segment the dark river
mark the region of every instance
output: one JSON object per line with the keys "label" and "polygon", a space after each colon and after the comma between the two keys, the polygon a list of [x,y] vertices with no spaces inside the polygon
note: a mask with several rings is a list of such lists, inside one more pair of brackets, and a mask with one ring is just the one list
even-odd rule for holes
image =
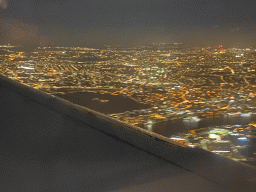
{"label": "dark river", "polygon": [[[130,111],[149,108],[152,106],[140,103],[139,103],[127,97],[125,97],[118,95],[105,94],[90,92],[75,92],[77,93],[56,94],[54,94],[54,95],[83,106],[99,112],[104,114],[121,113],[126,111]],[[108,102],[100,102],[100,100],[109,100]],[[99,100],[92,100],[95,99],[98,98]]]}
{"label": "dark river", "polygon": [[[118,113],[135,110],[141,109],[145,109],[150,108],[150,105],[141,104],[127,97],[117,95],[103,94],[91,92],[78,92],[76,93],[66,93],[65,95],[61,94],[54,94],[57,96],[94,110],[105,114]],[[193,129],[213,126],[230,125],[240,124],[241,125],[247,124],[253,121],[256,121],[256,115],[252,115],[248,117],[240,117],[242,116],[234,117],[230,117],[212,118],[202,119],[198,122],[184,122],[182,119],[176,120],[165,121],[154,124],[149,130],[164,136],[169,137],[174,134],[186,131]],[[98,101],[101,100],[109,100],[109,102],[102,102]],[[92,99],[96,98],[100,99],[98,100],[92,100]]]}
{"label": "dark river", "polygon": [[235,117],[231,117],[211,118],[202,118],[201,121],[197,122],[187,122],[182,120],[182,119],[171,121],[157,123],[152,126],[152,131],[159,134],[164,136],[169,137],[174,134],[186,131],[193,129],[200,128],[215,126],[228,125],[234,125],[238,124],[240,125],[244,125],[248,124],[253,121],[256,121],[256,115],[252,115],[248,117],[240,117],[242,116]]}
{"label": "dark river", "polygon": [[[152,106],[139,103],[127,97],[119,96],[120,95],[103,94],[91,92],[75,92],[77,93],[55,94],[55,95],[62,98],[94,110],[106,114],[117,113],[121,113],[126,111],[130,111],[142,109],[147,109]],[[185,132],[192,129],[208,127],[214,126],[229,125],[236,125],[234,124],[244,125],[248,124],[254,121],[256,122],[256,115],[250,115],[252,116],[244,117],[240,116],[236,117],[230,117],[210,118],[201,119],[200,121],[196,122],[188,122],[181,120],[183,119],[164,121],[143,127],[148,130],[164,136],[169,137],[173,135],[178,133]],[[256,161],[244,161],[244,163],[249,164],[256,167]],[[107,102],[101,102],[101,100],[110,100]]]}

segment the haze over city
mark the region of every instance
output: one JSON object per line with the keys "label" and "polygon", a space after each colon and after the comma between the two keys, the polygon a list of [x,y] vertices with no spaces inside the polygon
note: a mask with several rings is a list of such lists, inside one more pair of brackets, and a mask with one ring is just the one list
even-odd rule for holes
{"label": "haze over city", "polygon": [[255,30],[255,1],[228,1],[220,0],[212,1],[208,0],[200,1],[193,0],[189,1],[181,0],[163,1],[153,0],[139,0],[141,1],[130,0],[116,1],[90,0],[86,1],[78,0],[50,0],[46,1],[34,0],[0,0],[0,41],[4,44],[9,43],[13,45],[36,46],[54,45],[59,46],[75,46],[94,47],[106,45],[113,45],[132,46],[141,44],[162,43],[173,43],[177,42],[194,45],[203,46],[223,45],[224,46],[252,46],[255,42],[254,32]]}

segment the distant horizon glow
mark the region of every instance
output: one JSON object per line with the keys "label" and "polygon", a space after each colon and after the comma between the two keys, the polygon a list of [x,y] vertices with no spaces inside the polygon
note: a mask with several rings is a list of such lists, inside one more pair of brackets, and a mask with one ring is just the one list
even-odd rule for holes
{"label": "distant horizon glow", "polygon": [[7,0],[0,0],[0,41],[16,45],[31,46],[73,46],[94,47],[108,45],[115,45],[130,46],[145,45],[155,43],[181,43],[205,47],[221,45],[224,47],[250,47],[256,43],[254,33],[256,26],[255,22],[256,17],[255,8],[255,2],[249,1],[244,1],[228,2],[219,0],[213,1],[208,0],[202,1],[180,1],[176,0],[170,1],[164,0],[160,2],[156,0],[145,0],[137,1],[133,0],[113,1],[93,0],[95,1],[70,0],[50,1],[26,0],[22,0],[18,2],[15,0],[9,0],[7,5]]}

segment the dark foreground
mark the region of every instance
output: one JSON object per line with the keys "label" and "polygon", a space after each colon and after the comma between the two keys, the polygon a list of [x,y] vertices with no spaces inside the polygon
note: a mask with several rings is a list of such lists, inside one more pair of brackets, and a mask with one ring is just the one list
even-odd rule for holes
{"label": "dark foreground", "polygon": [[[1,176],[0,185],[1,191],[162,191],[255,191],[256,170],[240,164],[206,153],[193,151],[186,153],[179,152],[174,147],[169,157],[179,157],[176,162],[181,162],[185,167],[173,163],[112,136],[96,129],[75,119],[73,114],[68,115],[64,105],[57,106],[63,113],[54,110],[51,105],[39,103],[29,97],[32,93],[23,96],[16,92],[15,87],[8,89],[5,84],[0,84],[0,116],[1,128],[0,140],[1,144],[0,169]],[[167,152],[159,146],[163,156]],[[109,124],[105,124],[104,129],[108,129]],[[150,142],[157,144],[157,139]],[[41,97],[40,101],[46,98]]]}

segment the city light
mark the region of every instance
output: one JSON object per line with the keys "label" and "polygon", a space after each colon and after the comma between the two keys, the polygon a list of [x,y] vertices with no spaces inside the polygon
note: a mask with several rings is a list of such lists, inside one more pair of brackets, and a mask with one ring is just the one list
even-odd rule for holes
{"label": "city light", "polygon": [[[239,49],[218,47],[202,48],[170,43],[160,44],[155,43],[148,46],[139,46],[132,48],[122,48],[108,45],[105,49],[96,49],[84,47],[40,47],[32,52],[18,51],[16,47],[9,45],[0,45],[0,73],[5,76],[44,92],[58,96],[105,114],[112,118],[149,131],[160,133],[183,146],[192,147],[198,147],[232,159],[241,161],[247,158],[253,158],[253,152],[246,157],[242,154],[248,145],[253,145],[256,134],[253,126],[247,120],[254,119],[256,112],[256,68],[254,62],[254,49]],[[221,127],[211,127],[211,119],[217,122],[229,122]],[[240,125],[233,125],[232,121],[238,119],[244,124]],[[199,128],[201,122],[206,123],[209,127]]]}

